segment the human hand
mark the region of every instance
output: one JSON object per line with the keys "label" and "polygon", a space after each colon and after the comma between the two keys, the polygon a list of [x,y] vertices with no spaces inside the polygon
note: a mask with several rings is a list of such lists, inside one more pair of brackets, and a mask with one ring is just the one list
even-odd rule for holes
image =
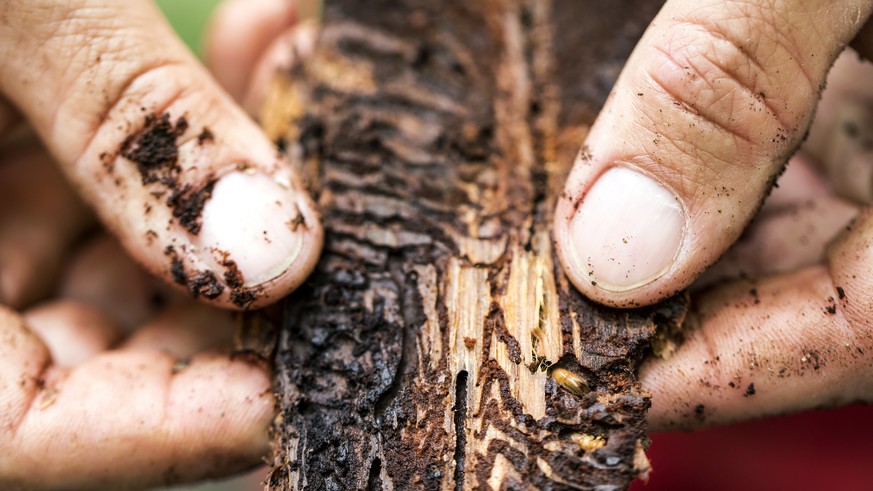
{"label": "human hand", "polygon": [[[585,295],[608,306],[631,307],[651,304],[689,287],[698,278],[710,283],[730,277],[766,278],[725,282],[695,297],[683,345],[666,360],[652,360],[642,367],[642,384],[654,394],[650,419],[653,429],[699,426],[872,398],[870,369],[873,249],[873,210],[860,211],[852,225],[842,231],[857,207],[835,197],[814,172],[795,159],[747,235],[716,267],[701,277],[739,237],[761,205],[789,157],[802,142],[832,62],[867,21],[873,4],[866,2],[669,2],[665,5],[635,49],[589,135],[557,206],[554,232],[559,253],[568,276]],[[843,91],[821,109],[825,120],[811,137],[808,150],[826,160],[830,183],[856,191],[848,197],[870,197],[870,156],[856,133],[869,131],[863,125],[849,138],[839,120],[859,111],[859,101]],[[864,53],[871,45],[862,34],[855,42]],[[827,242],[841,230],[842,234],[826,248]]]}
{"label": "human hand", "polygon": [[0,488],[139,488],[225,475],[253,465],[267,452],[267,429],[274,414],[269,374],[265,367],[229,357],[226,346],[235,324],[229,314],[178,298],[167,311],[149,301],[175,296],[155,286],[109,239],[76,255],[76,243],[94,219],[54,168],[50,158],[31,137],[14,130],[24,118],[74,186],[137,262],[178,290],[218,307],[250,309],[275,301],[297,286],[314,266],[323,236],[315,209],[293,171],[257,127],[181,45],[154,6],[146,0],[123,2],[79,0],[73,2],[15,1],[5,3],[0,21],[0,166],[0,384]]}

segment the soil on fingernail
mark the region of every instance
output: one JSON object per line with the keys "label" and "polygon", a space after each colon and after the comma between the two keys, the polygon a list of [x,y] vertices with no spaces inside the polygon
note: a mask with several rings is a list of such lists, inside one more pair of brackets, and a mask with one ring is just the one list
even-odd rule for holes
{"label": "soil on fingernail", "polygon": [[197,235],[201,228],[200,218],[204,207],[206,203],[211,197],[212,191],[217,180],[211,177],[203,187],[196,189],[189,185],[185,185],[180,189],[174,189],[172,193],[167,199],[167,205],[173,209],[173,216],[179,220],[179,224],[188,230],[192,234]]}
{"label": "soil on fingernail", "polygon": [[[195,185],[180,182],[179,178],[182,170],[179,164],[178,138],[186,132],[189,126],[184,116],[180,117],[173,123],[168,112],[159,116],[154,114],[146,116],[143,127],[137,132],[128,136],[121,145],[118,154],[136,165],[144,185],[154,188],[150,193],[158,199],[169,193],[165,203],[172,211],[173,216],[179,220],[179,224],[192,234],[197,235],[201,228],[201,218],[203,207],[210,198],[216,180],[212,175],[207,178],[205,184]],[[200,145],[214,140],[214,134],[205,127],[197,138]]]}
{"label": "soil on fingernail", "polygon": [[231,302],[241,308],[246,309],[262,294],[262,290],[258,288],[248,288],[244,287],[244,278],[235,261],[226,257],[221,263],[226,269],[224,275],[225,284],[231,289],[230,296]]}
{"label": "soil on fingernail", "polygon": [[190,292],[195,299],[201,296],[211,300],[217,298],[224,291],[225,287],[218,280],[215,274],[209,270],[204,270],[198,272],[189,279],[187,285]]}

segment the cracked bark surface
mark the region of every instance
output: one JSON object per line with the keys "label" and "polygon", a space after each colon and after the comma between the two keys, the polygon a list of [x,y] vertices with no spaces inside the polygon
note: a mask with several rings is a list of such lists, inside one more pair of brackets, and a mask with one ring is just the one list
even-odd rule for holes
{"label": "cracked bark surface", "polygon": [[261,122],[305,176],[321,208],[326,231],[326,248],[315,274],[285,302],[275,357],[278,415],[274,425],[274,462],[267,486],[274,489],[622,489],[647,472],[645,422],[649,398],[636,381],[636,368],[656,335],[680,327],[686,306],[682,297],[639,311],[614,311],[587,301],[568,283],[553,252],[550,232],[553,206],[580,143],[628,54],[659,6],[640,1],[447,0],[327,0],[317,49],[308,59],[275,78]]}

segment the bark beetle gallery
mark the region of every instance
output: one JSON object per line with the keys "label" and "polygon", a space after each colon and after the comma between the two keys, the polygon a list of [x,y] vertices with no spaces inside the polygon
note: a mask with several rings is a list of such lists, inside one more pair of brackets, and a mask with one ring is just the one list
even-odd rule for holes
{"label": "bark beetle gallery", "polygon": [[285,301],[275,357],[279,413],[274,425],[274,462],[268,485],[274,489],[622,489],[648,470],[644,416],[651,400],[636,381],[636,367],[657,338],[679,330],[686,305],[682,297],[645,310],[615,311],[592,304],[572,289],[556,261],[549,232],[553,203],[580,143],[629,52],[658,7],[650,2],[539,0],[434,1],[426,0],[327,0],[317,52],[276,78],[262,115],[263,125],[305,176],[321,208],[327,233],[325,252],[316,271],[304,286]]}

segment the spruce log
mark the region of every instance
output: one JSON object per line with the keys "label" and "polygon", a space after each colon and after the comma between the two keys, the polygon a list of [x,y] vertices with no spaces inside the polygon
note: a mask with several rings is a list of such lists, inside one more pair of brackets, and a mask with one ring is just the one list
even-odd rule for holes
{"label": "spruce log", "polygon": [[555,256],[550,235],[553,206],[576,152],[628,54],[657,8],[652,2],[604,0],[327,0],[315,52],[275,78],[261,117],[265,129],[301,171],[320,206],[327,235],[324,254],[312,278],[284,302],[275,359],[278,414],[273,428],[274,462],[267,484],[270,489],[346,490],[351,489],[625,489],[634,478],[647,474],[645,416],[651,398],[637,383],[636,369],[656,336],[678,329],[685,314],[684,297],[638,311],[611,310],[584,299],[566,279]]}

